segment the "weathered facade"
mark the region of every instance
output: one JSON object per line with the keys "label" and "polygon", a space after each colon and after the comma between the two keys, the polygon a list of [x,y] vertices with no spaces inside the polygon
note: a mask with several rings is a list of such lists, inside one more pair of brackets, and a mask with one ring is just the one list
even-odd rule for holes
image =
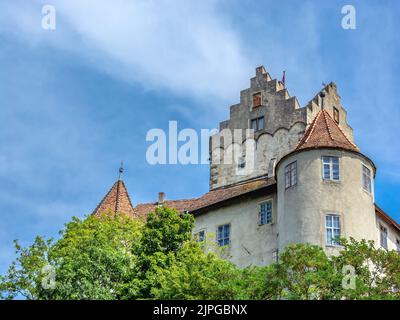
{"label": "weathered facade", "polygon": [[282,82],[272,79],[263,67],[257,67],[255,76],[250,81],[250,87],[240,92],[240,102],[230,107],[230,119],[220,123],[220,132],[210,138],[210,191],[201,197],[196,199],[167,201],[161,193],[158,202],[138,205],[134,209],[130,204],[125,209],[131,216],[144,216],[158,205],[164,205],[195,214],[195,227],[193,231],[199,241],[207,238],[226,248],[229,257],[237,266],[265,265],[275,261],[279,253],[290,243],[310,243],[320,245],[331,255],[341,248],[337,243],[337,237],[373,240],[378,247],[400,251],[400,226],[374,203],[374,183],[376,168],[373,162],[359,150],[354,141],[352,128],[347,124],[347,113],[342,105],[334,83],[327,84],[305,107],[300,107],[296,97],[291,97]]}

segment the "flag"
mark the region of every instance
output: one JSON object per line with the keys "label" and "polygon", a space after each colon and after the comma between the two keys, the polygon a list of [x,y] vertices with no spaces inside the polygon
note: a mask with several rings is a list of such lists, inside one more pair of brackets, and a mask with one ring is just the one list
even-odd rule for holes
{"label": "flag", "polygon": [[285,88],[285,71],[283,71],[283,74],[281,82]]}

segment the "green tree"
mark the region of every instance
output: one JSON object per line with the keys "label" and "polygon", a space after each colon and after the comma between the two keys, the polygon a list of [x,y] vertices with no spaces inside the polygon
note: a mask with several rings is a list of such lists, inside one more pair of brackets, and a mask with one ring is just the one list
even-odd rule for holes
{"label": "green tree", "polygon": [[[107,214],[99,217],[90,216],[84,219],[73,218],[60,233],[58,241],[37,237],[31,246],[23,248],[15,241],[18,257],[5,275],[0,277],[0,298],[10,299],[21,296],[31,299],[400,299],[400,256],[397,252],[376,249],[372,242],[341,239],[341,250],[336,256],[328,257],[321,247],[308,244],[289,245],[279,256],[279,262],[263,267],[251,267],[240,269],[221,257],[229,253],[229,247],[219,251],[213,243],[207,242],[198,243],[192,239],[193,218],[190,214],[180,213],[172,209],[161,207],[148,215],[147,221],[136,220],[120,215],[115,216]],[[354,285],[343,285],[348,277]],[[350,267],[354,274],[342,274]]]}
{"label": "green tree", "polygon": [[157,279],[158,285],[153,287],[151,291],[154,297],[158,299],[238,299],[245,295],[241,270],[235,267],[231,262],[221,259],[217,253],[205,250],[204,245],[200,245],[193,241],[186,241],[176,255],[171,252],[167,255],[167,259],[168,269],[158,265],[154,270],[154,277]]}
{"label": "green tree", "polygon": [[[150,290],[160,285],[155,273],[157,268],[168,268],[173,259],[174,255],[178,255],[184,243],[191,240],[191,230],[193,226],[193,217],[165,207],[161,207],[149,214],[146,222],[129,218],[123,215],[114,216],[106,213],[100,217],[90,216],[82,220],[75,218],[60,232],[60,238],[56,242],[52,239],[46,240],[41,237],[37,237],[32,245],[26,248],[21,248],[16,241],[17,259],[12,264],[6,274],[0,278],[0,291],[1,297],[11,299],[17,296],[22,296],[28,299],[145,299],[154,297]],[[56,285],[52,287],[53,279]]]}
{"label": "green tree", "polygon": [[337,270],[343,270],[344,267],[349,266],[354,270],[354,274],[349,276],[354,276],[354,287],[341,287],[341,290],[336,293],[336,298],[355,299],[400,299],[400,254],[394,250],[376,249],[373,241],[357,241],[352,238],[348,239],[341,239],[342,250],[338,256],[332,257],[332,263]]}
{"label": "green tree", "polygon": [[333,293],[340,282],[340,279],[331,262],[321,247],[315,245],[305,244],[294,244],[289,246],[279,255],[279,262],[274,264],[267,268],[266,273],[266,282],[264,298],[267,299],[328,299],[333,297]]}
{"label": "green tree", "polygon": [[[141,222],[121,216],[113,218],[106,214],[98,218],[91,216],[83,220],[75,218],[60,232],[61,238],[55,243],[52,239],[46,240],[38,236],[29,248],[21,248],[16,241],[18,258],[10,267],[6,275],[0,279],[0,288],[3,298],[13,298],[19,295],[29,299],[118,299],[126,295],[127,291],[131,293],[139,290],[134,278],[137,271],[138,259],[135,253],[141,240]],[[54,279],[55,287],[51,286]]]}

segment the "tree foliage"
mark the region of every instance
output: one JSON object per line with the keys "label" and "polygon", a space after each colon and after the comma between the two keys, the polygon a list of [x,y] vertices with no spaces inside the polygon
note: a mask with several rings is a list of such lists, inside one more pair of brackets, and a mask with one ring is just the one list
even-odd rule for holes
{"label": "tree foliage", "polygon": [[28,299],[400,299],[400,255],[395,252],[375,248],[372,242],[341,239],[341,252],[335,256],[328,257],[322,247],[306,244],[291,244],[280,254],[278,262],[267,266],[253,266],[240,269],[223,257],[229,250],[218,251],[213,242],[198,243],[192,240],[191,232],[194,220],[190,214],[184,214],[162,206],[148,215],[147,221],[134,220],[121,215],[114,216],[108,214],[98,217],[90,216],[84,219],[73,218],[60,233],[58,241],[37,237],[29,247],[24,248],[15,242],[18,257],[11,265],[7,273],[0,277],[0,298],[9,299],[24,297]]}

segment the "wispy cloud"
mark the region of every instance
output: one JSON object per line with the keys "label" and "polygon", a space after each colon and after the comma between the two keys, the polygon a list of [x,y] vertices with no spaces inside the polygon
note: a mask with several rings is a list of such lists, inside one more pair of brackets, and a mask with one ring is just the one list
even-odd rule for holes
{"label": "wispy cloud", "polygon": [[215,11],[217,1],[211,0],[202,1],[168,0],[151,1],[147,0],[130,1],[126,0],[106,1],[91,0],[87,1],[71,0],[67,1],[53,1],[58,17],[57,28],[50,37],[46,31],[37,29],[40,24],[40,14],[40,0],[34,4],[20,1],[18,10],[8,8],[9,21],[14,19],[12,27],[20,29],[24,35],[68,50],[78,52],[100,69],[125,80],[141,83],[145,89],[157,88],[172,91],[176,93],[204,98],[208,96],[225,99],[237,94],[252,68],[251,62],[242,54],[240,40],[230,27],[223,13]]}

